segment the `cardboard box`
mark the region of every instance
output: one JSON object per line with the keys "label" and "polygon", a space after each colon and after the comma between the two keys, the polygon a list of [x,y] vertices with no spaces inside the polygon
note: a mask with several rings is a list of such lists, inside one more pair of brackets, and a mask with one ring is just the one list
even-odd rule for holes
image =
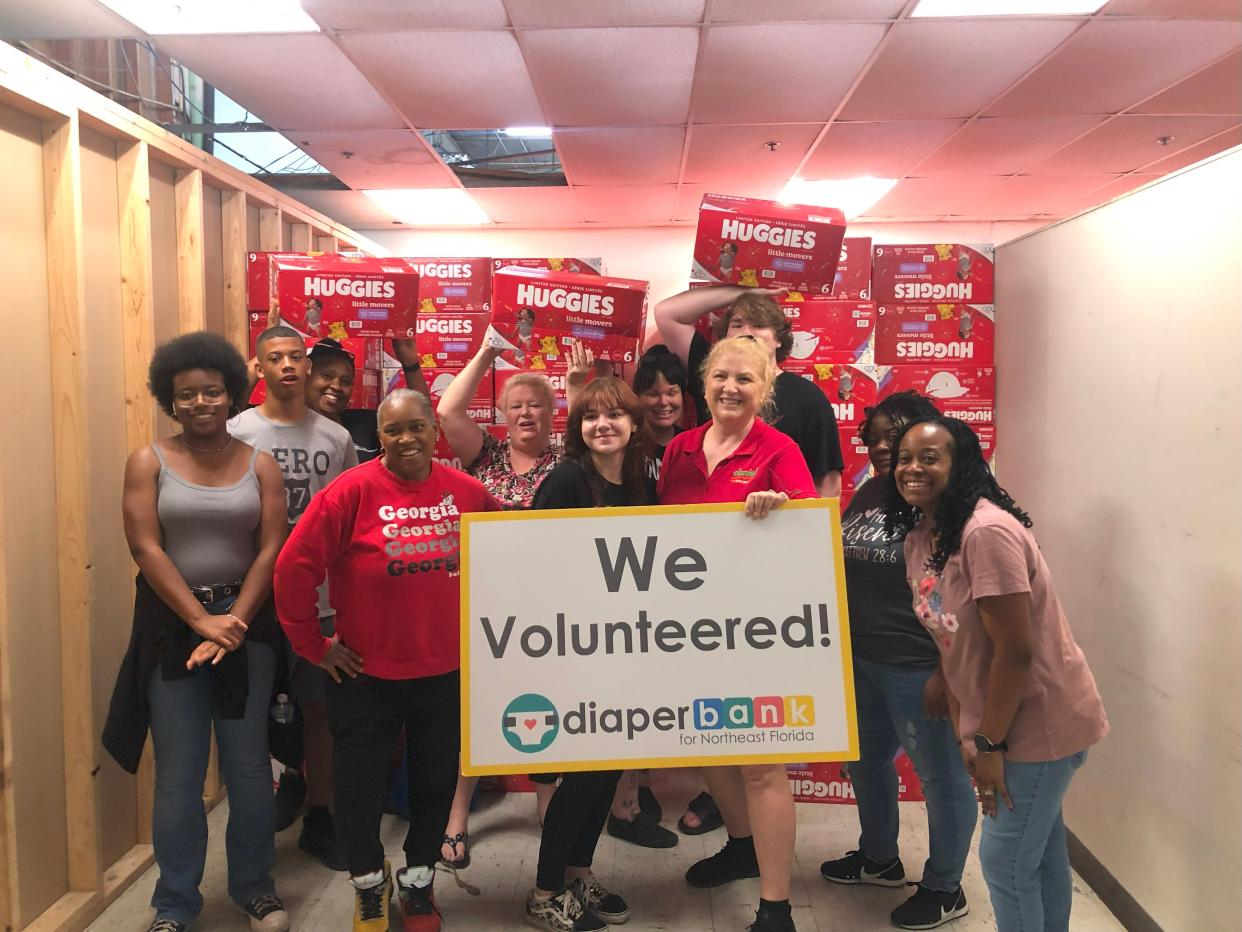
{"label": "cardboard box", "polygon": [[[789,764],[786,768],[795,802],[852,805],[856,805],[855,793],[848,771],[849,764],[831,763]],[[911,761],[903,750],[899,750],[894,762],[898,779],[898,800],[903,801],[923,801],[925,797]]]}
{"label": "cardboard box", "polygon": [[828,294],[834,284],[845,228],[844,216],[838,209],[782,204],[773,201],[709,194],[704,196],[700,206],[691,273],[692,278],[714,282],[772,288],[789,288],[807,294]]}
{"label": "cardboard box", "polygon": [[[491,315],[484,313],[465,313],[442,311],[434,314],[419,314],[416,321],[416,345],[420,358],[420,364],[427,369],[461,369],[472,359],[482,345]],[[392,362],[385,364],[397,364],[395,359],[387,357]]]}
{"label": "cardboard box", "polygon": [[308,258],[312,255],[308,253],[278,252],[255,252],[247,252],[247,311],[266,311],[270,308],[271,296],[270,273],[270,258],[274,256],[286,258]]}
{"label": "cardboard box", "polygon": [[864,416],[864,408],[875,405],[878,393],[881,370],[874,366],[831,363],[819,363],[810,365],[783,365],[785,370],[812,381],[825,395],[832,405],[839,429],[854,429]]}
{"label": "cardboard box", "polygon": [[848,424],[839,423],[838,428],[840,446],[844,463],[842,475],[842,491],[852,493],[867,480],[871,472],[871,467],[866,445],[859,439],[856,422]]}
{"label": "cardboard box", "polygon": [[792,327],[793,345],[787,361],[799,364],[832,363],[866,363],[870,361],[876,314],[875,304],[864,301],[842,301],[826,299],[815,299],[804,301],[783,301],[781,307]]}
{"label": "cardboard box", "polygon": [[995,311],[993,305],[946,304],[878,304],[877,311],[874,358],[877,365],[915,364],[992,365],[994,358],[994,329]]}
{"label": "cardboard box", "polygon": [[311,337],[409,337],[415,334],[419,279],[402,261],[370,258],[285,256],[278,254],[269,257],[271,294],[279,310],[282,322]]}
{"label": "cardboard box", "polygon": [[645,281],[506,267],[493,276],[493,305],[492,326],[510,347],[500,358],[516,368],[564,368],[566,347],[576,338],[591,348],[597,358],[630,363],[636,358],[648,285]]}
{"label": "cardboard box", "polygon": [[830,296],[839,300],[867,300],[871,299],[872,279],[872,242],[870,237],[852,237],[846,236],[843,240],[838,266]]}
{"label": "cardboard box", "polygon": [[464,313],[488,313],[491,308],[491,287],[492,259],[484,257],[464,258],[407,258],[402,260],[419,275],[419,313],[427,314],[445,311]]}
{"label": "cardboard box", "polygon": [[603,262],[601,258],[542,258],[527,257],[523,258],[492,258],[492,272],[509,267],[533,269],[589,275],[603,275]]}
{"label": "cardboard box", "polygon": [[937,244],[879,245],[873,247],[872,280],[872,298],[879,303],[947,302],[973,304],[991,304],[994,299],[994,248],[988,245]]}
{"label": "cardboard box", "polygon": [[994,423],[972,423],[972,428],[978,436],[983,455],[994,473],[996,465],[996,428]]}
{"label": "cardboard box", "polygon": [[[494,421],[493,374],[489,371],[479,386],[474,396],[468,404],[467,411],[472,420],[481,425],[491,425]],[[422,369],[422,374],[426,381],[433,407],[437,409],[444,391],[458,375],[461,370],[441,369]],[[384,396],[394,389],[406,387],[406,383],[403,370],[399,367],[384,367]]]}
{"label": "cardboard box", "polygon": [[913,390],[930,397],[943,414],[965,421],[973,426],[994,423],[995,395],[995,368],[988,366],[975,366],[898,365],[882,368],[879,383],[879,398],[899,391]]}

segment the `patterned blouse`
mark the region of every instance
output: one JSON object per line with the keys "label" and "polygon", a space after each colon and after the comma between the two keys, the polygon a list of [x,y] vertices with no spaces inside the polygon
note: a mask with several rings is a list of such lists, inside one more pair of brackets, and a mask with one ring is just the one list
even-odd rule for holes
{"label": "patterned blouse", "polygon": [[507,510],[529,509],[539,486],[547,476],[563,459],[563,449],[558,445],[552,445],[530,470],[520,475],[514,473],[510,455],[510,440],[501,441],[483,430],[483,443],[477,458],[464,470],[470,475],[478,479]]}

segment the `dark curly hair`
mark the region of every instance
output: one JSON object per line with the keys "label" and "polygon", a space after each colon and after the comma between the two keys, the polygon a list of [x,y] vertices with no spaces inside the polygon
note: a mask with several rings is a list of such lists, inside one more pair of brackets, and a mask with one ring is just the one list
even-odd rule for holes
{"label": "dark curly hair", "polygon": [[148,371],[148,388],[163,411],[173,417],[173,382],[176,375],[192,369],[200,369],[220,372],[230,397],[230,415],[238,413],[247,399],[249,384],[245,359],[229,342],[219,335],[204,331],[196,331],[175,338],[156,347]]}
{"label": "dark curly hair", "polygon": [[[948,483],[938,502],[934,519],[938,536],[934,550],[926,565],[927,570],[936,574],[942,573],[950,558],[960,550],[962,531],[981,498],[990,501],[1010,514],[1026,527],[1032,527],[1032,520],[997,482],[987,465],[977,436],[967,424],[959,419],[939,415],[908,422],[900,431],[893,447],[899,451],[903,438],[914,428],[924,424],[941,426],[950,436],[951,463]],[[908,533],[923,516],[921,509],[907,503],[901,496],[896,485],[896,457],[894,467],[885,479],[885,524],[888,535]]]}
{"label": "dark curly hair", "polygon": [[632,505],[649,504],[649,483],[647,477],[647,461],[650,450],[643,419],[643,409],[634,392],[620,379],[613,377],[600,377],[591,381],[579,394],[569,412],[565,436],[565,457],[579,464],[586,474],[597,505],[603,505],[604,479],[596,470],[588,447],[582,436],[582,421],[589,408],[604,411],[621,408],[631,417],[634,429],[624,454],[621,472],[621,482]]}
{"label": "dark curly hair", "polygon": [[941,413],[931,400],[913,389],[893,393],[880,400],[875,406],[864,407],[864,417],[859,423],[857,429],[857,437],[864,444],[869,445],[868,440],[871,425],[877,415],[885,415],[898,430],[906,423],[937,417]]}
{"label": "dark curly hair", "polygon": [[667,346],[661,344],[650,347],[639,359],[632,382],[634,394],[640,395],[654,386],[657,376],[662,375],[669,384],[679,387],[684,393],[687,389],[688,376],[686,367],[680,358],[669,350]]}

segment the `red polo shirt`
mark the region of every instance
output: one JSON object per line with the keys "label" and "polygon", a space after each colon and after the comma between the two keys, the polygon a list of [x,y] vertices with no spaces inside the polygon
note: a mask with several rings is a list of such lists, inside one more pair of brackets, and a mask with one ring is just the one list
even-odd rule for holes
{"label": "red polo shirt", "polygon": [[658,486],[659,503],[664,504],[687,504],[743,502],[751,492],[772,490],[785,493],[792,499],[818,497],[818,492],[799,447],[785,434],[757,419],[737,450],[719,462],[709,477],[702,443],[711,422],[675,436],[665,450]]}

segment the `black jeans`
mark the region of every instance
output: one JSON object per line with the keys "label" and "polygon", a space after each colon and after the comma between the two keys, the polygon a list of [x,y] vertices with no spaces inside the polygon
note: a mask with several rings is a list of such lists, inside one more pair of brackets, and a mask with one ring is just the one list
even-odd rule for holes
{"label": "black jeans", "polygon": [[606,822],[622,771],[566,772],[549,803],[543,824],[536,882],[538,889],[555,892],[564,888],[565,872],[568,866],[589,868],[601,833]]}
{"label": "black jeans", "polygon": [[460,741],[460,693],[458,670],[443,675],[407,680],[385,680],[364,675],[326,684],[327,715],[334,741],[333,762],[335,827],[351,876],[380,871],[385,857],[378,831],[385,803],[389,763],[401,728],[406,729],[410,823],[404,846],[408,866],[433,866],[439,860],[441,844],[456,787]]}

